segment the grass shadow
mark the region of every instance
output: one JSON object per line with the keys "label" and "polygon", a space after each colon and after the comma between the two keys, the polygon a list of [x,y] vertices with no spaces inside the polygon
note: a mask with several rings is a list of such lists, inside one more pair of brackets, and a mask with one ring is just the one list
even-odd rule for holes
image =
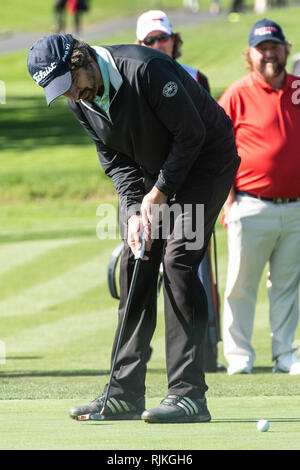
{"label": "grass shadow", "polygon": [[44,357],[42,356],[8,356],[7,355],[6,360],[28,360],[41,359]]}
{"label": "grass shadow", "polygon": [[147,368],[147,374],[166,374],[166,369],[164,368]]}
{"label": "grass shadow", "polygon": [[77,121],[72,112],[65,101],[59,100],[49,109],[46,104],[44,97],[33,97],[22,97],[21,106],[19,98],[15,97],[11,97],[12,104],[5,107],[5,112],[0,114],[1,135],[0,144],[1,150],[15,150],[20,149],[22,152],[47,146],[76,145],[91,145],[91,140]]}
{"label": "grass shadow", "polygon": [[[104,376],[110,374],[110,370],[88,370],[85,369],[81,370],[72,370],[38,371],[40,370],[35,371],[31,370],[27,371],[5,371],[0,375],[4,378],[15,378],[38,377],[67,377],[90,376]],[[166,370],[162,368],[161,369],[148,369],[146,373],[155,374],[166,374]],[[5,358],[8,359],[40,359],[40,357],[13,357],[11,358]]]}
{"label": "grass shadow", "polygon": [[2,374],[2,378],[9,378],[44,377],[67,377],[90,376],[100,376],[109,375],[110,371],[108,370],[98,370],[100,371],[92,370],[78,370],[74,371],[70,370],[58,370],[60,371],[54,370],[56,371],[23,371],[5,372]]}
{"label": "grass shadow", "polygon": [[273,367],[259,366],[258,367],[254,367],[252,371],[253,374],[266,374],[273,373]]}
{"label": "grass shadow", "polygon": [[[213,419],[212,418],[211,423],[248,423],[257,422],[262,418],[260,417],[256,418],[231,418],[217,419]],[[298,418],[290,418],[286,417],[288,418],[268,418],[269,423],[274,422],[300,422],[300,417]]]}

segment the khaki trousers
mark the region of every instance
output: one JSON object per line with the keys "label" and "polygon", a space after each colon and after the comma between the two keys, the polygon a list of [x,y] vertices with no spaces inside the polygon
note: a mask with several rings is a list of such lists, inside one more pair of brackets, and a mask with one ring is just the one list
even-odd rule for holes
{"label": "khaki trousers", "polygon": [[224,304],[223,327],[224,354],[228,363],[234,367],[252,367],[255,359],[255,352],[251,343],[258,286],[265,266],[269,263],[269,272],[267,286],[269,298],[269,315],[271,335],[271,345],[272,361],[280,355],[294,350],[293,341],[298,322],[299,312],[299,302],[298,298],[300,277],[300,202],[274,204],[247,196],[237,194],[237,200],[233,205],[228,218],[228,243],[229,253],[227,281]]}

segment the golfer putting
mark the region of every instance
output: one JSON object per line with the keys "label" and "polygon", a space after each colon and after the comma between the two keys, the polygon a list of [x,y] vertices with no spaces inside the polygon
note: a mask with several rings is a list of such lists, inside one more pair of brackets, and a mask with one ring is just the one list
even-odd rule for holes
{"label": "golfer putting", "polygon": [[[70,411],[70,417],[77,418],[83,415],[102,415],[104,420],[139,419],[152,423],[206,422],[211,420],[205,396],[207,389],[203,367],[203,347],[207,326],[207,301],[205,291],[198,275],[198,268],[209,242],[217,218],[233,182],[240,160],[237,156],[231,121],[222,109],[199,83],[192,79],[186,71],[170,57],[155,50],[137,45],[121,45],[92,47],[67,35],[60,34],[43,37],[34,44],[28,53],[28,70],[38,85],[43,86],[48,105],[59,96],[64,95],[74,115],[95,143],[100,162],[107,176],[111,178],[119,197],[121,229],[125,245],[120,264],[120,287],[119,320],[112,350],[112,364],[110,381],[98,398],[85,405],[73,407]],[[165,397],[154,409],[147,409],[145,401],[145,378],[149,348],[156,324],[156,310],[152,308],[157,291],[157,281],[161,259],[164,271],[164,308],[168,389]],[[142,236],[145,232],[145,255],[140,263],[124,328],[122,326],[138,251],[142,249]],[[155,217],[158,209],[165,207],[176,209],[165,225],[163,210],[160,218]],[[199,212],[202,217],[199,225]]]}

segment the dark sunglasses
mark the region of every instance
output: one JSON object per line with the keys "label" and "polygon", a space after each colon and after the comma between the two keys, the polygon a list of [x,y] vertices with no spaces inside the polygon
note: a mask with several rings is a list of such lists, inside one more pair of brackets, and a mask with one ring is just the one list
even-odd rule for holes
{"label": "dark sunglasses", "polygon": [[165,33],[163,33],[156,36],[151,36],[147,38],[144,39],[143,42],[146,46],[152,46],[156,41],[163,42],[161,43],[167,42],[170,37],[171,36]]}

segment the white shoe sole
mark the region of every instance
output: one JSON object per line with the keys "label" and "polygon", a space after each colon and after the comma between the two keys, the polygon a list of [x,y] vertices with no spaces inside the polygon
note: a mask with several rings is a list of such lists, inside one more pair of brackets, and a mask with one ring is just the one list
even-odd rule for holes
{"label": "white shoe sole", "polygon": [[228,375],[243,374],[251,374],[252,370],[252,369],[248,367],[234,368],[235,369],[228,367],[227,371]]}

